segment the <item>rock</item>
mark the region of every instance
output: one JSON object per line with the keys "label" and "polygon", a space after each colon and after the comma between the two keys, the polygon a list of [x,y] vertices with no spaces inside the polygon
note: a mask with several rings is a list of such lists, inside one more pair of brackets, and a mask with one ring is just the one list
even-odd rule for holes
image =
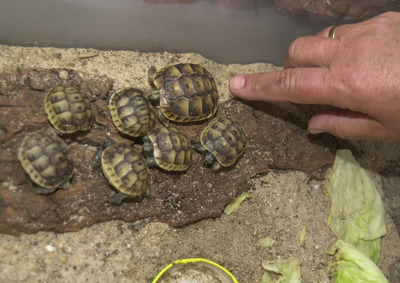
{"label": "rock", "polygon": [[[224,207],[240,193],[250,189],[250,179],[258,175],[267,173],[268,168],[287,170],[302,170],[315,177],[328,165],[332,164],[337,143],[336,139],[323,135],[316,138],[310,138],[304,126],[307,117],[297,110],[302,119],[291,111],[281,111],[274,105],[263,103],[247,103],[234,99],[228,100],[220,105],[217,115],[226,116],[242,124],[248,139],[246,151],[234,166],[215,174],[208,168],[204,168],[202,156],[193,151],[193,163],[186,172],[168,172],[158,169],[150,169],[151,177],[151,196],[140,199],[131,199],[119,205],[111,205],[106,202],[116,191],[108,184],[101,171],[92,168],[92,159],[97,149],[106,137],[140,148],[140,141],[127,138],[119,134],[112,122],[105,99],[112,88],[113,80],[105,76],[96,76],[79,71],[63,69],[31,69],[15,74],[0,74],[0,101],[2,108],[0,119],[0,163],[2,167],[0,174],[0,232],[14,234],[20,232],[33,233],[41,231],[71,232],[89,226],[95,223],[118,219],[129,222],[145,219],[165,222],[173,226],[180,227],[205,218],[219,217],[223,212]],[[46,91],[57,85],[67,83],[80,87],[90,95],[95,123],[89,132],[61,136],[69,144],[75,167],[75,173],[67,190],[59,190],[49,195],[38,195],[33,192],[33,185],[17,159],[18,148],[25,135],[39,129],[54,130],[46,119],[44,107],[44,98]],[[187,125],[174,125],[182,130],[192,139],[197,139],[206,123],[195,123]]]}
{"label": "rock", "polygon": [[322,23],[328,24],[330,23],[334,24],[338,20],[343,20],[355,22],[359,22],[388,11],[399,11],[399,0],[382,0],[378,1],[372,0],[358,1],[340,0],[330,1],[326,0],[324,1],[294,0],[274,0],[273,3],[275,9],[278,13],[294,17],[304,17],[312,22],[321,24]]}

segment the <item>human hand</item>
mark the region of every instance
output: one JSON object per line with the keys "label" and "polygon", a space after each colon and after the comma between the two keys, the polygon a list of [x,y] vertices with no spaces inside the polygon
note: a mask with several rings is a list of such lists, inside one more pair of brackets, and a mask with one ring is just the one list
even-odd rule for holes
{"label": "human hand", "polygon": [[285,101],[304,104],[324,104],[336,107],[316,114],[308,123],[308,131],[313,134],[326,132],[343,139],[365,139],[400,140],[400,13],[389,12],[360,23],[340,26],[336,29],[335,39],[328,37],[329,27],[323,30],[315,36],[300,37],[293,41],[288,51],[283,70],[266,73],[240,75],[233,78],[230,83],[230,90],[233,95],[250,100],[258,100],[274,102],[281,102]]}

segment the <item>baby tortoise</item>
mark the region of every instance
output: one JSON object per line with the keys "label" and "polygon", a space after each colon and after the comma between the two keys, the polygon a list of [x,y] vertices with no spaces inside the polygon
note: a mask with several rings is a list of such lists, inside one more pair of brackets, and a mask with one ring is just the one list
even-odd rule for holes
{"label": "baby tortoise", "polygon": [[158,115],[161,122],[166,124],[168,119],[177,122],[189,122],[205,120],[213,116],[217,110],[219,97],[216,84],[213,77],[208,71],[198,64],[184,63],[165,67],[158,71],[153,66],[149,71],[149,83],[154,89],[149,96],[149,100],[157,101],[160,107]]}
{"label": "baby tortoise", "polygon": [[202,132],[200,138],[200,142],[192,142],[192,144],[197,151],[203,153],[205,166],[211,166],[212,171],[218,172],[223,167],[227,167],[235,163],[238,158],[243,154],[246,144],[246,137],[242,128],[238,123],[234,122],[227,118],[223,117],[216,117],[210,122]]}
{"label": "baby tortoise", "polygon": [[35,192],[42,194],[48,194],[53,192],[58,188],[66,189],[69,185],[69,180],[72,176],[74,172],[74,168],[68,147],[62,139],[55,134],[43,131],[37,131],[26,136],[23,141],[19,149],[18,158],[22,166],[33,182],[40,186],[40,188],[35,188]]}
{"label": "baby tortoise", "polygon": [[125,88],[114,93],[111,97],[109,103],[109,107],[114,124],[120,132],[132,137],[139,137],[144,135],[156,125],[156,118],[151,104],[139,89],[133,88]]}
{"label": "baby tortoise", "polygon": [[184,171],[190,166],[192,158],[189,140],[184,133],[173,127],[166,127],[160,126],[149,132],[148,135],[143,137],[144,144],[143,145],[143,150],[147,158],[147,163],[149,167],[159,167],[167,171]]}
{"label": "baby tortoise", "polygon": [[78,131],[87,131],[90,129],[92,121],[92,114],[90,102],[85,93],[74,86],[68,85],[61,86],[58,86],[52,89],[45,97],[45,108],[47,116],[51,124],[62,134],[66,133],[67,134],[74,133]]}
{"label": "baby tortoise", "polygon": [[119,204],[124,199],[128,197],[136,197],[144,194],[149,195],[150,191],[149,190],[150,176],[146,161],[141,154],[131,147],[125,144],[117,143],[107,138],[103,143],[102,150],[97,151],[93,159],[93,167],[101,167],[104,175],[111,185],[119,191],[107,201],[113,204]]}

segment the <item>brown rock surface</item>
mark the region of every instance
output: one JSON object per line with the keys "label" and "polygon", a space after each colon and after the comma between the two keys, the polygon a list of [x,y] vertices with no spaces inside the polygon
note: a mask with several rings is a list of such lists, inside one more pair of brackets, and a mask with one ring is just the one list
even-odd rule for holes
{"label": "brown rock surface", "polygon": [[[243,125],[248,139],[248,143],[245,153],[233,167],[216,174],[209,169],[202,166],[202,158],[198,153],[193,153],[193,164],[185,173],[170,173],[156,169],[151,169],[151,197],[140,200],[131,200],[117,206],[106,203],[107,199],[115,193],[100,171],[92,169],[91,162],[93,155],[106,136],[127,144],[138,143],[121,136],[114,127],[107,109],[106,98],[112,87],[113,80],[105,76],[96,76],[79,71],[64,69],[30,69],[22,72],[11,74],[0,74],[0,104],[2,109],[0,113],[0,163],[2,167],[0,174],[0,232],[7,233],[49,231],[64,232],[77,230],[95,223],[116,219],[132,222],[141,219],[157,220],[179,227],[206,218],[211,218],[220,216],[225,206],[240,193],[249,189],[251,185],[250,178],[266,173],[268,168],[301,170],[318,177],[318,173],[327,165],[332,164],[337,143],[335,139],[326,136],[310,139],[305,129],[295,124],[304,122],[306,118],[300,120],[295,123],[293,117],[285,117],[285,111],[275,111],[276,115],[267,114],[267,109],[279,109],[273,105],[258,103],[245,103],[232,99],[221,104],[218,112],[218,116],[227,116]],[[32,183],[17,160],[18,147],[26,134],[39,129],[54,130],[46,119],[44,107],[44,94],[51,88],[62,83],[70,83],[81,88],[90,95],[95,122],[90,132],[61,136],[70,145],[75,167],[75,174],[68,190],[59,190],[49,195],[38,195],[32,192]],[[198,137],[205,124],[177,125],[192,139]]]}
{"label": "brown rock surface", "polygon": [[273,0],[274,7],[278,13],[294,17],[304,17],[316,23],[327,23],[332,22],[336,19],[345,20],[355,22],[364,20],[388,11],[399,11],[399,0],[382,0],[378,1],[372,0],[359,1],[339,0],[312,1],[306,0]]}
{"label": "brown rock surface", "polygon": [[[225,214],[178,228],[146,218],[137,222],[105,221],[71,233],[40,232],[32,234],[20,233],[17,237],[0,233],[0,282],[148,282],[157,272],[175,260],[190,257],[200,257],[212,260],[227,268],[241,282],[260,282],[264,272],[261,261],[281,258],[296,258],[301,260],[302,281],[307,282],[330,282],[332,277],[325,268],[335,260],[324,253],[336,242],[336,238],[327,225],[330,201],[326,191],[329,184],[330,166],[315,178],[311,175],[293,168],[293,153],[302,151],[293,147],[307,144],[294,141],[296,137],[324,147],[351,147],[353,153],[374,180],[378,189],[384,196],[388,234],[383,238],[381,258],[378,265],[389,279],[389,266],[398,259],[400,239],[389,214],[398,208],[398,177],[400,173],[400,155],[399,144],[373,141],[340,141],[328,136],[307,136],[305,131],[307,120],[318,108],[284,103],[272,104],[254,102],[243,105],[234,101],[221,107],[219,115],[241,111],[247,112],[243,119],[254,116],[261,125],[255,128],[265,140],[266,158],[262,163],[269,166],[267,174],[259,174],[249,180],[251,188],[248,192],[252,197],[247,199],[230,215]],[[1,79],[0,89],[9,89],[8,95],[15,94],[16,76],[27,71],[14,74],[15,70],[28,70],[32,68],[58,68],[65,69],[61,78],[65,79],[69,69],[83,70],[88,74],[106,74],[114,80],[112,90],[124,87],[133,86],[148,89],[147,72],[151,65],[161,68],[166,65],[182,62],[196,62],[207,68],[215,77],[220,95],[221,104],[232,98],[228,89],[229,79],[236,74],[276,71],[280,68],[267,63],[222,65],[194,53],[145,53],[125,51],[102,51],[90,49],[29,48],[14,46],[0,46],[0,70],[8,73],[10,84]],[[130,142],[116,134],[102,99],[93,99],[96,122],[90,132],[76,136],[62,137],[72,146],[76,163],[90,162],[91,154],[95,152],[101,137],[109,134],[121,141]],[[24,185],[16,185],[4,178],[0,178],[0,190],[5,189],[15,192],[30,191],[30,182],[25,173],[11,167],[8,171],[21,177]],[[4,146],[0,143],[2,168],[10,162],[17,166],[11,144]],[[85,169],[89,173],[96,174],[100,191],[110,196],[113,192],[99,172]],[[314,154],[307,153],[304,160],[294,168],[298,168],[320,158],[316,145]],[[271,236],[277,242],[270,248],[261,248],[258,239]],[[42,218],[49,217],[46,211],[57,211],[56,204],[45,197],[43,203],[48,203],[50,208],[38,210],[43,214]],[[22,202],[15,210],[40,215],[37,211],[26,209],[27,205]],[[299,233],[305,225],[306,237],[303,245],[299,245]],[[48,122],[25,129],[28,133],[36,128],[51,128]],[[84,178],[82,173],[77,173],[72,181],[73,187]],[[12,232],[11,227],[0,220],[0,229]],[[282,135],[285,130],[292,131],[293,137]],[[25,134],[24,130],[19,140],[14,137],[13,141],[19,142]],[[261,134],[265,129],[274,130],[267,134]],[[14,198],[19,199],[20,193],[13,193]],[[276,281],[277,277],[270,273],[271,279]],[[284,170],[283,164],[288,164],[288,170]],[[82,209],[81,215],[90,211]],[[186,132],[192,127],[184,126]],[[281,134],[279,139],[272,136]],[[236,111],[232,108],[241,105]],[[152,174],[158,171],[152,168]],[[245,159],[245,155],[237,165]],[[299,168],[306,171],[311,169]]]}

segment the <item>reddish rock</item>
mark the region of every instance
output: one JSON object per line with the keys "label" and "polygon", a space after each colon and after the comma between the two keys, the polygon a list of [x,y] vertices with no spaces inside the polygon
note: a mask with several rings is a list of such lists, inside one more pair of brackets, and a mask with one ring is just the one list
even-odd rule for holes
{"label": "reddish rock", "polygon": [[329,0],[321,1],[299,0],[274,0],[273,4],[276,11],[281,14],[299,18],[299,17],[303,17],[311,21],[319,24],[332,22],[337,24],[338,20],[343,20],[357,22],[364,20],[388,11],[399,11],[399,1],[395,0],[382,0],[378,1],[374,0],[354,1],[344,0]]}
{"label": "reddish rock", "polygon": [[[93,169],[91,164],[93,156],[105,137],[140,147],[140,140],[132,140],[120,135],[113,125],[107,109],[106,98],[112,86],[112,79],[102,76],[96,76],[73,70],[56,69],[26,70],[19,74],[0,74],[0,101],[2,108],[0,119],[0,163],[2,167],[0,174],[0,232],[14,234],[20,232],[34,233],[42,230],[60,232],[75,231],[99,222],[117,219],[131,222],[146,218],[152,221],[162,221],[177,227],[186,225],[202,219],[220,216],[225,206],[240,193],[249,189],[251,185],[250,178],[267,173],[269,167],[285,170],[302,170],[316,176],[325,166],[333,163],[336,139],[325,137],[310,139],[303,125],[299,125],[299,121],[305,121],[304,113],[296,109],[297,113],[290,110],[281,111],[273,105],[256,103],[244,103],[238,100],[230,100],[220,105],[217,115],[226,116],[242,124],[248,139],[246,151],[236,165],[217,174],[202,166],[202,156],[194,152],[192,166],[185,172],[173,173],[151,168],[151,197],[129,200],[119,205],[108,204],[107,199],[115,193],[100,171]],[[95,122],[90,132],[61,136],[69,144],[76,171],[67,190],[59,190],[49,195],[38,195],[32,192],[33,185],[17,160],[18,147],[26,134],[39,129],[54,130],[48,122],[44,110],[44,94],[57,84],[69,83],[82,88],[90,94]],[[205,124],[200,123],[186,125],[176,125],[192,139],[197,139]]]}

